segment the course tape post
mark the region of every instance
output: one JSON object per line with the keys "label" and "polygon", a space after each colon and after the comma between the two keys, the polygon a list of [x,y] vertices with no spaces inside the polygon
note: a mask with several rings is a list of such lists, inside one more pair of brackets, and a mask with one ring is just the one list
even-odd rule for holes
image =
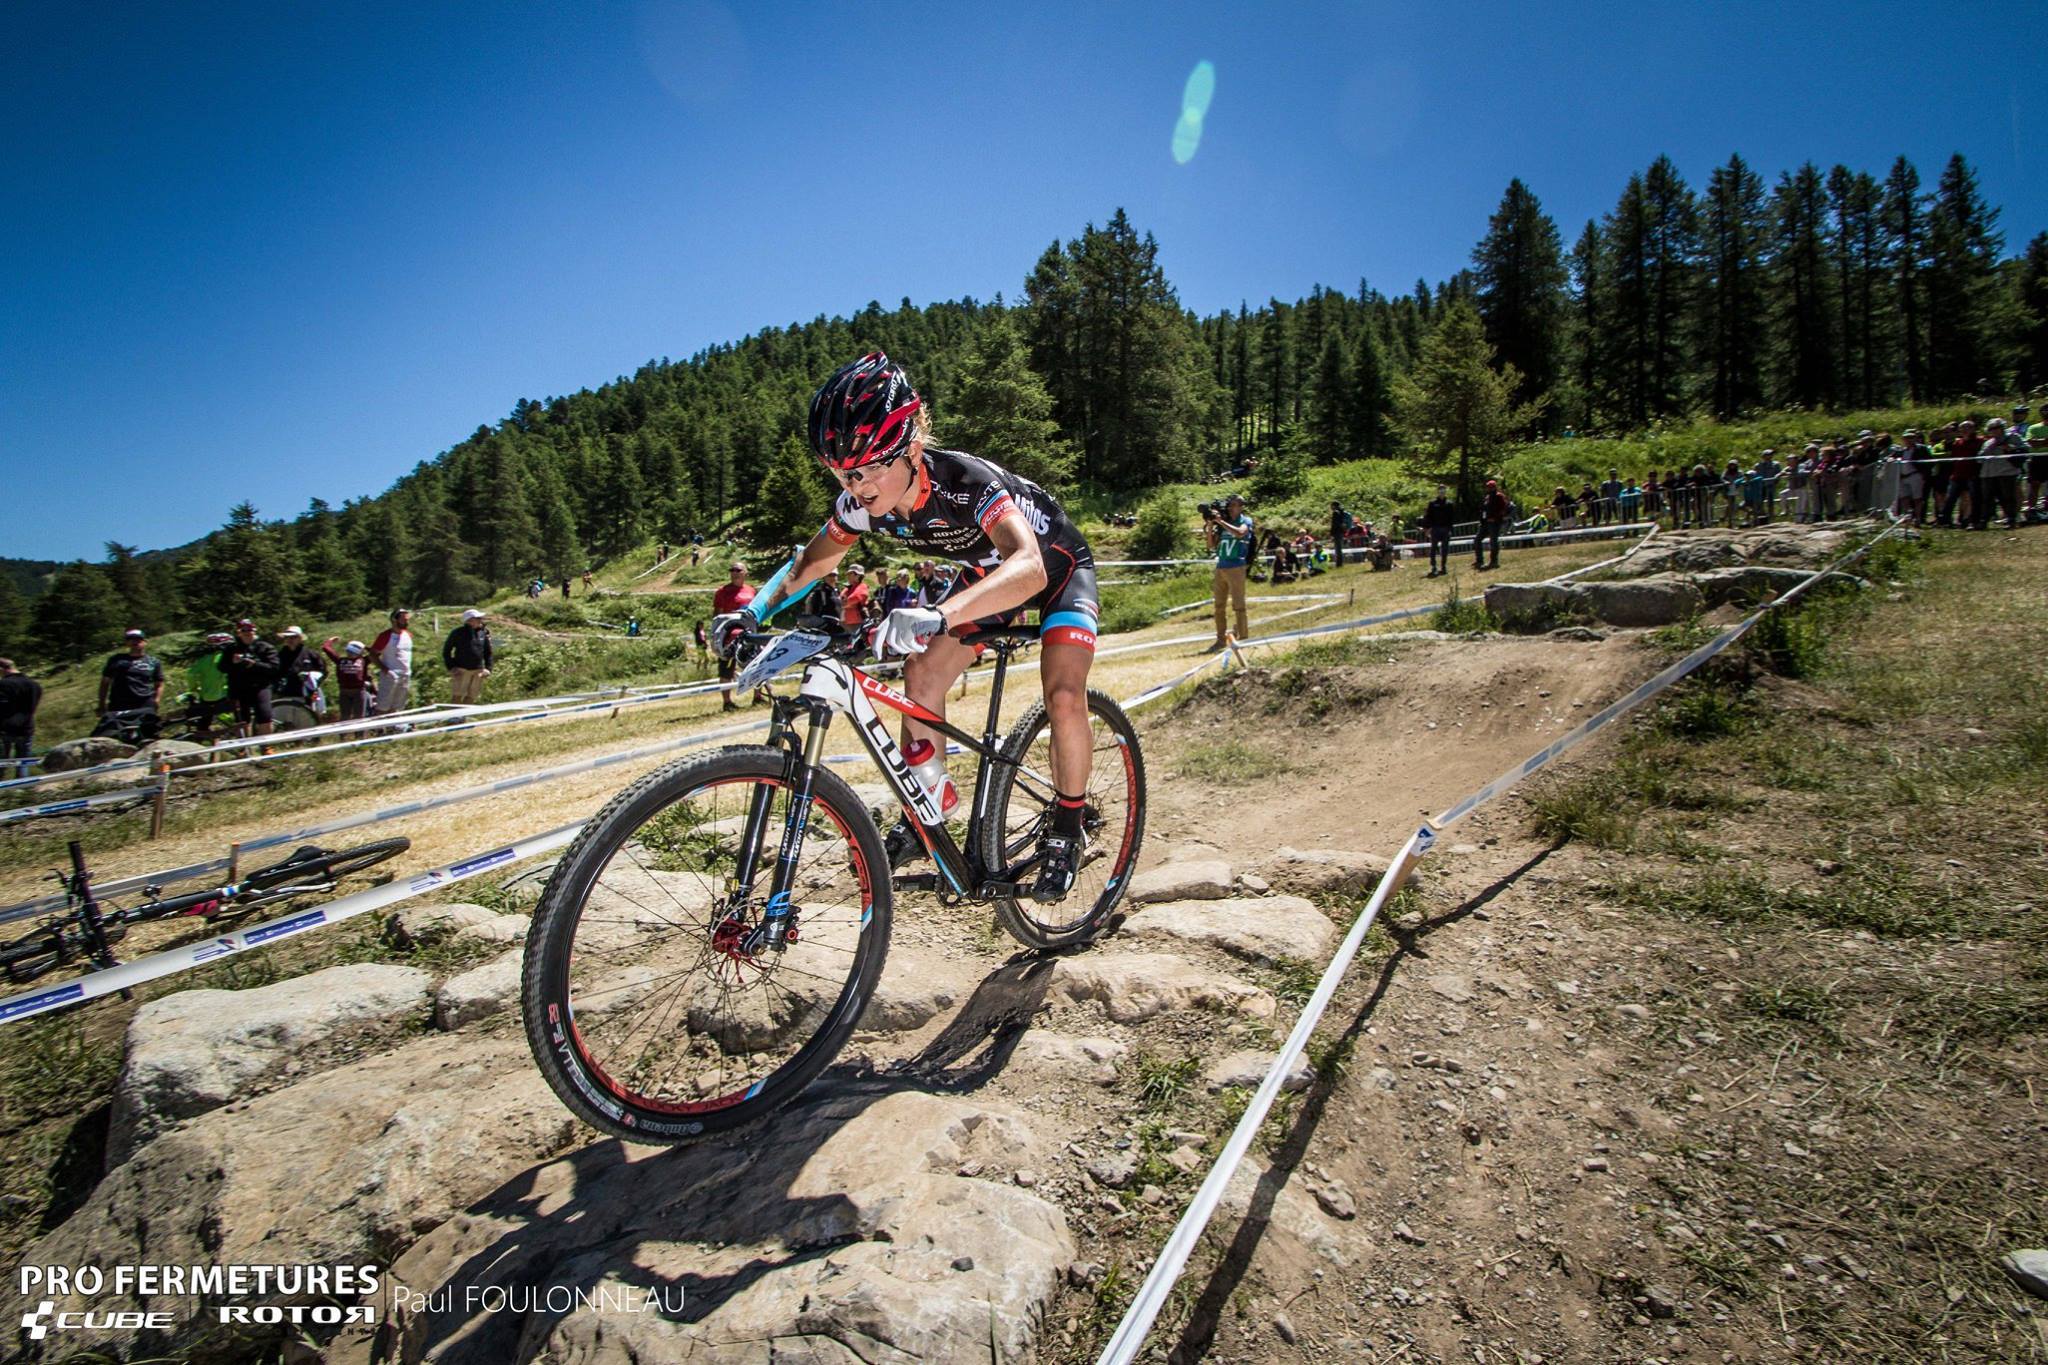
{"label": "course tape post", "polygon": [[1264,1121],[1290,1070],[1295,1066],[1379,911],[1443,830],[1572,749],[1608,723],[1665,690],[1741,639],[1765,614],[1787,605],[1903,527],[1896,521],[1878,536],[1809,577],[1574,729],[1421,827],[1404,842],[1331,962],[1211,1170],[1180,1219],[1099,1358],[1098,1365],[1127,1365],[1134,1361]]}
{"label": "course tape post", "polygon": [[582,827],[578,822],[309,909],[292,912],[277,919],[117,965],[56,986],[35,989],[0,1000],[0,1023],[9,1023],[108,995],[367,913],[567,845]]}

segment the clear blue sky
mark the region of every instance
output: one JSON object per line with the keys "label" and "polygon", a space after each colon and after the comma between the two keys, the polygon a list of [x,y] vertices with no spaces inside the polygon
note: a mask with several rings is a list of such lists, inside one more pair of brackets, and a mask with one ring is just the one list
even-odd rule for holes
{"label": "clear blue sky", "polygon": [[[0,88],[0,475],[0,555],[95,558],[109,537],[156,548],[200,536],[243,496],[271,516],[374,491],[528,397],[570,392],[752,330],[899,299],[1013,296],[1043,247],[1125,206],[1189,305],[1201,312],[1368,279],[1391,292],[1462,266],[1510,176],[1525,178],[1570,239],[1652,158],[1668,152],[1696,186],[1734,150],[1768,177],[1807,158],[1881,172],[1903,151],[1931,184],[1952,150],[1972,159],[2013,250],[2048,223],[2048,108],[2037,4],[1478,3],[925,5],[625,3],[437,3],[36,5],[10,8],[8,80]],[[1215,63],[1216,89],[1196,155],[1182,166],[1169,151],[1186,76],[1200,59]]]}

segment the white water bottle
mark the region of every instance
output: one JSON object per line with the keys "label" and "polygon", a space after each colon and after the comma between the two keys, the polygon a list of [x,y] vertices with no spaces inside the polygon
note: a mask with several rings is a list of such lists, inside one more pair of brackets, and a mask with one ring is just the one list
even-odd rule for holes
{"label": "white water bottle", "polygon": [[937,805],[943,815],[949,815],[957,805],[959,799],[957,789],[946,773],[943,753],[928,739],[920,738],[912,741],[905,750],[905,758],[918,782]]}

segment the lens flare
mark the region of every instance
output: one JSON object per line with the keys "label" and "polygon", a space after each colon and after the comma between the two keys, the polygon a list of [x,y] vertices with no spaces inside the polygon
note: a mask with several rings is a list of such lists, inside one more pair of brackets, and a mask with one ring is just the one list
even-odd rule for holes
{"label": "lens flare", "polygon": [[1182,110],[1173,132],[1171,146],[1176,164],[1187,164],[1193,157],[1200,143],[1204,122],[1215,91],[1215,69],[1213,63],[1205,59],[1197,63],[1190,73],[1184,85]]}

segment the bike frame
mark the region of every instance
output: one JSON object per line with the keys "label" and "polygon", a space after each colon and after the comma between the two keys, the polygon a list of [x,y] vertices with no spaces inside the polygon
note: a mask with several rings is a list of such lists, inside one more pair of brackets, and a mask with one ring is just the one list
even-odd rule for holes
{"label": "bike frame", "polygon": [[[987,641],[997,651],[984,734],[978,739],[850,663],[824,654],[808,659],[795,697],[775,699],[769,744],[785,751],[784,780],[791,794],[763,913],[761,946],[778,946],[787,932],[796,867],[813,799],[814,776],[821,763],[825,736],[834,712],[848,714],[861,743],[906,811],[954,895],[982,901],[1018,892],[1017,881],[1033,859],[1012,868],[984,868],[974,838],[990,815],[994,766],[1018,766],[999,752],[998,722],[1008,657],[1021,641],[999,636]],[[965,852],[947,828],[942,810],[914,774],[875,706],[876,701],[935,730],[978,756],[977,777]],[[754,792],[740,846],[732,904],[745,905],[751,900],[767,829],[772,791],[764,787]],[[799,741],[796,720],[807,717],[808,729]]]}

